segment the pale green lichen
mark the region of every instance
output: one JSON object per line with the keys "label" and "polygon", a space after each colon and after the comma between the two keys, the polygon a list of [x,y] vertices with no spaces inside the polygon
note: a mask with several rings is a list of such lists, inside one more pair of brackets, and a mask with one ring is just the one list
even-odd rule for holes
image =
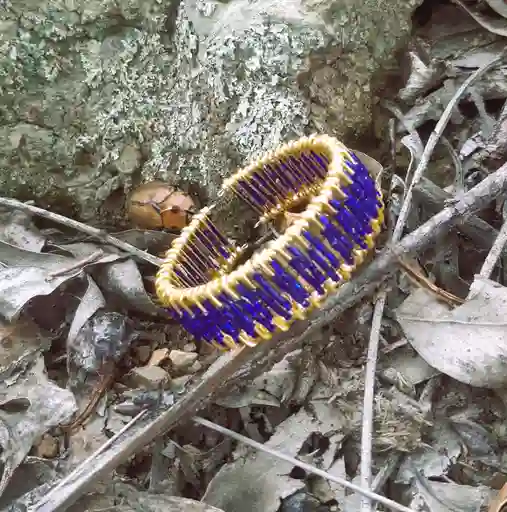
{"label": "pale green lichen", "polygon": [[286,140],[317,129],[341,136],[347,132],[360,133],[371,121],[371,81],[409,31],[411,11],[419,0],[368,0],[359,4],[345,0],[304,2],[293,0],[284,3],[267,0],[233,0],[227,3],[210,0],[183,0],[179,3],[156,0],[79,0],[11,1],[0,21],[0,91],[3,97],[0,106],[0,187],[10,195],[25,189],[37,197],[51,193],[68,198],[78,206],[83,217],[93,217],[102,201],[117,187],[128,188],[134,179],[162,178],[174,182],[188,181],[200,183],[213,197],[223,177],[250,158]]}

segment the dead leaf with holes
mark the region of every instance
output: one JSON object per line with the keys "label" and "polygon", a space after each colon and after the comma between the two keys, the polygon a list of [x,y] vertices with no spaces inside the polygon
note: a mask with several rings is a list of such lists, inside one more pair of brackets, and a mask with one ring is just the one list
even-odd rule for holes
{"label": "dead leaf with holes", "polygon": [[[264,453],[252,452],[245,454],[243,446],[236,450],[234,462],[224,465],[210,482],[202,501],[210,505],[226,510],[247,510],[251,512],[275,512],[279,509],[281,500],[304,488],[304,480],[290,475],[294,465]],[[332,465],[335,453],[344,437],[342,419],[337,407],[327,406],[318,408],[314,415],[303,409],[280,424],[265,446],[295,457],[299,455],[306,441],[315,433],[320,433],[327,437],[328,445],[323,454],[315,453],[302,456],[310,463],[316,458],[322,458],[323,469],[327,470]]]}

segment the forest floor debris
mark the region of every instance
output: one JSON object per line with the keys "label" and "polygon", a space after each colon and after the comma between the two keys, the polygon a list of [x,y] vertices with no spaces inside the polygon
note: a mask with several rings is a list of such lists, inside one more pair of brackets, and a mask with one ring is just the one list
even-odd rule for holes
{"label": "forest floor debris", "polygon": [[395,102],[384,105],[394,115],[385,173],[392,176],[387,194],[389,238],[369,266],[337,292],[307,323],[295,326],[285,338],[223,356],[193,341],[180,327],[169,323],[153,297],[153,274],[162,248],[169,246],[175,234],[136,229],[114,235],[28,204],[0,197],[0,374],[0,444],[2,449],[1,508],[13,510],[24,505],[37,512],[109,508],[211,512],[235,512],[244,507],[252,512],[351,511],[372,512],[376,501],[391,510],[474,511],[490,506],[490,512],[500,512],[505,503],[505,460],[507,404],[505,396],[505,328],[507,147],[505,143],[507,66],[504,51],[507,21],[501,7],[490,0],[494,15],[468,3],[433,5],[430,18],[416,27],[407,81]]}

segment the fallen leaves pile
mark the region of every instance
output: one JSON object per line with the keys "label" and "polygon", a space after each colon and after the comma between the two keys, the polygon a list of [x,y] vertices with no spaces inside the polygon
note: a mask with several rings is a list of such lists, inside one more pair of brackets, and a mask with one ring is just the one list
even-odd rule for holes
{"label": "fallen leaves pile", "polygon": [[[507,203],[502,195],[475,215],[466,213],[447,235],[435,239],[431,248],[399,261],[399,267],[374,296],[362,301],[258,374],[246,367],[237,386],[212,396],[198,418],[178,424],[117,466],[113,474],[81,492],[72,510],[132,510],[200,512],[346,512],[382,510],[445,512],[507,511],[505,498],[507,430]],[[130,199],[135,229],[104,236],[94,228],[81,230],[57,217],[8,207],[0,201],[0,387],[1,507],[6,510],[51,510],[38,505],[51,489],[64,489],[69,473],[120,434],[141,411],[154,417],[200,387],[220,354],[194,340],[164,315],[153,296],[154,257],[170,244],[196,204],[188,195],[152,186]],[[396,246],[402,234],[415,230],[445,206],[451,205],[507,161],[507,61],[503,56],[507,34],[507,9],[503,1],[489,0],[483,4],[458,0],[453,4],[433,5],[430,17],[417,23],[406,68],[407,81],[396,98],[380,105],[392,113],[391,129],[381,134],[391,151],[382,158],[388,216],[383,244]],[[341,485],[345,481],[392,500],[383,504]]]}

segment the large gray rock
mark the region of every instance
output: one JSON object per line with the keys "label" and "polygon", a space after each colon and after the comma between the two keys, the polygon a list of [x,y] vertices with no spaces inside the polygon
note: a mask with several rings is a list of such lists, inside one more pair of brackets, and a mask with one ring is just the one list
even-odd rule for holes
{"label": "large gray rock", "polygon": [[420,0],[250,0],[213,1],[209,0],[183,0],[179,3],[161,0],[0,0],[0,189],[3,194],[21,197],[37,197],[58,204],[75,206],[80,217],[90,220],[112,191],[157,177],[174,182],[196,182],[213,197],[223,177],[250,158],[286,140],[313,131],[323,131],[349,140],[371,128],[375,84],[380,84],[383,72],[393,64],[395,52],[405,43],[410,31],[410,17]]}

